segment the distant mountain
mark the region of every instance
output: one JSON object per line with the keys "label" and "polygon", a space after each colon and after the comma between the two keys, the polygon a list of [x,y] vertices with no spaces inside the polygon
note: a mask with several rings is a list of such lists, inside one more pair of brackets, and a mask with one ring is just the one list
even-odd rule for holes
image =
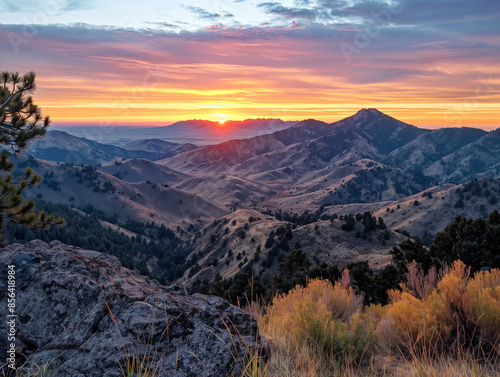
{"label": "distant mountain", "polygon": [[307,178],[314,171],[331,170],[340,165],[348,164],[366,158],[382,162],[391,151],[428,131],[406,124],[373,109],[363,109],[353,116],[331,124],[314,120],[305,120],[287,129],[270,134],[242,140],[235,140],[186,152],[160,162],[177,170],[200,174],[211,172],[223,172],[265,182],[280,182],[286,185],[292,185],[298,180]]}
{"label": "distant mountain", "polygon": [[49,131],[43,138],[34,140],[27,149],[26,154],[31,156],[49,161],[64,162],[71,162],[77,164],[85,164],[98,165],[115,159],[138,158],[143,158],[151,160],[157,160],[166,158],[196,148],[196,146],[190,144],[186,145],[171,143],[166,143],[160,140],[156,141],[150,140],[140,140],[128,145],[124,148],[118,147],[114,145],[104,144],[91,140],[74,136],[62,131]]}
{"label": "distant mountain", "polygon": [[243,139],[271,133],[288,128],[297,123],[296,121],[284,121],[280,119],[249,119],[241,121],[227,121],[223,123],[211,121],[194,119],[194,120],[180,121],[167,126],[155,127],[123,127],[115,126],[112,131],[92,133],[92,127],[79,126],[75,127],[67,127],[59,126],[58,129],[79,137],[84,137],[92,139],[94,135],[98,135],[100,143],[112,144],[121,146],[144,139],[157,139],[173,143],[182,144],[208,145],[215,144],[235,139]]}
{"label": "distant mountain", "polygon": [[223,123],[204,120],[190,120],[177,122],[169,126],[161,127],[157,129],[158,134],[165,140],[169,140],[179,142],[189,142],[203,145],[220,143],[228,140],[237,139],[243,139],[261,135],[268,134],[285,129],[298,123],[294,121],[284,121],[280,119],[249,119],[241,121],[227,121]]}
{"label": "distant mountain", "polygon": [[414,139],[418,136],[427,132],[429,130],[421,129],[400,121],[383,113],[376,109],[361,109],[355,115],[333,124],[337,127],[348,133],[355,133],[365,139],[381,153],[388,153],[406,144]]}
{"label": "distant mountain", "polygon": [[458,183],[487,174],[495,176],[500,176],[500,130],[489,132],[470,128],[434,130],[421,129],[399,121],[375,109],[363,109],[350,117],[330,124],[314,120],[305,120],[285,130],[242,140],[233,140],[183,153],[159,162],[177,170],[197,174],[204,174],[210,172],[222,172],[265,182],[280,182],[286,185],[293,185],[297,180],[306,179],[314,170],[319,174],[333,170],[337,167],[365,159],[369,159],[403,169],[430,176],[438,183],[451,181]]}

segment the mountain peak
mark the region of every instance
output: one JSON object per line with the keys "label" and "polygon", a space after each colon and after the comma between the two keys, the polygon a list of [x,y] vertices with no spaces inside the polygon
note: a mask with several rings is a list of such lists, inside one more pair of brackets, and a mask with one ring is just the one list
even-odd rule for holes
{"label": "mountain peak", "polygon": [[387,153],[412,140],[419,134],[425,131],[414,126],[407,124],[381,112],[377,109],[373,108],[365,108],[360,110],[352,116],[332,124],[346,131],[356,133],[368,140],[379,149]]}
{"label": "mountain peak", "polygon": [[364,108],[360,110],[353,116],[358,117],[374,116],[376,117],[385,116],[387,115],[375,108]]}

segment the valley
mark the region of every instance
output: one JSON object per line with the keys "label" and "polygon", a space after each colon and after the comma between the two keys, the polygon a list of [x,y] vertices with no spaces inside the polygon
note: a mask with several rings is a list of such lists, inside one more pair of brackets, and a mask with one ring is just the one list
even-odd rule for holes
{"label": "valley", "polygon": [[[43,177],[42,183],[28,191],[28,196],[88,212],[98,209],[105,226],[116,231],[129,221],[160,224],[173,230],[182,241],[183,265],[177,269],[183,272],[177,282],[195,290],[207,285],[218,275],[230,279],[242,272],[259,275],[269,283],[279,264],[291,250],[300,248],[315,265],[326,264],[344,266],[350,262],[367,261],[372,268],[379,269],[389,264],[391,250],[408,237],[421,239],[426,245],[458,215],[471,218],[485,217],[500,206],[500,147],[498,130],[489,132],[470,128],[423,129],[401,122],[375,109],[363,109],[352,116],[330,124],[311,119],[298,122],[271,122],[267,133],[206,146],[180,144],[165,140],[171,133],[162,134],[160,139],[142,139],[118,145],[103,144],[59,131],[49,131],[48,135],[32,144],[27,151],[28,157],[19,157],[18,168],[30,166]],[[171,129],[196,134],[201,128],[216,127],[212,123],[199,121],[189,126],[183,123]],[[376,224],[380,218],[383,225],[366,231],[361,214],[371,213]],[[263,120],[247,121],[241,132],[253,132]],[[342,229],[351,214],[359,216],[350,232]],[[148,257],[144,260],[151,272],[158,269],[158,262]],[[130,228],[127,233],[131,238],[134,233]],[[274,125],[280,129],[272,133]]]}

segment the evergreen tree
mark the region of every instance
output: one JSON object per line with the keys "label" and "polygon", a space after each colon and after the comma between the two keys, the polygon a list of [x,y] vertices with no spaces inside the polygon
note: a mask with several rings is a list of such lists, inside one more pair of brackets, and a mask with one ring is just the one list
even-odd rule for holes
{"label": "evergreen tree", "polygon": [[31,94],[36,90],[35,77],[35,72],[30,72],[22,77],[19,73],[5,72],[1,72],[0,77],[0,143],[9,146],[14,152],[21,152],[27,145],[28,141],[38,136],[45,134],[46,130],[50,123],[49,117],[42,118],[41,110],[38,106],[34,104]]}
{"label": "evergreen tree", "polygon": [[[16,154],[22,152],[26,147],[29,141],[44,134],[50,123],[49,117],[42,118],[41,109],[33,101],[31,94],[36,90],[35,73],[30,72],[22,76],[16,72],[0,72],[0,143],[5,146]],[[62,223],[63,219],[57,219],[43,212],[37,215],[33,213],[34,205],[33,201],[24,202],[23,191],[29,186],[33,186],[40,182],[40,177],[30,167],[26,168],[23,175],[16,180],[13,176],[14,165],[9,159],[9,153],[7,149],[0,152],[0,230],[6,221],[27,225],[45,227],[52,223]]]}
{"label": "evergreen tree", "polygon": [[372,298],[371,302],[376,303],[380,303],[385,306],[388,302],[388,290],[393,289],[398,289],[401,282],[401,277],[398,269],[393,265],[391,264],[384,267],[379,273],[375,274],[371,277],[372,283],[372,290],[371,294]]}
{"label": "evergreen tree", "polygon": [[432,260],[428,250],[422,242],[418,238],[415,240],[408,239],[403,241],[396,247],[395,246],[391,252],[393,258],[393,262],[400,271],[401,273],[401,278],[404,273],[408,272],[407,265],[415,260],[426,273],[432,265]]}
{"label": "evergreen tree", "polygon": [[276,290],[277,290],[281,293],[285,293],[289,291],[297,285],[305,285],[307,281],[307,273],[311,265],[311,264],[306,254],[301,249],[295,249],[286,257],[281,262],[278,267],[278,274],[273,277],[273,284]]}
{"label": "evergreen tree", "polygon": [[307,278],[309,279],[320,278],[327,279],[334,283],[342,276],[341,272],[337,265],[329,265],[326,263],[322,263],[315,266],[310,269],[307,273]]}
{"label": "evergreen tree", "polygon": [[451,264],[455,260],[459,259],[471,267],[473,272],[477,271],[484,267],[495,268],[500,268],[500,246],[499,242],[500,236],[500,216],[498,211],[494,211],[490,214],[488,219],[470,219],[459,216],[442,231],[437,234],[430,249],[430,254],[437,263]]}
{"label": "evergreen tree", "polygon": [[350,284],[356,289],[358,293],[365,293],[364,299],[366,304],[369,304],[373,299],[373,280],[372,282],[373,271],[371,270],[367,261],[361,261],[359,262],[351,262],[347,264],[347,269],[349,270],[350,280]]}
{"label": "evergreen tree", "polygon": [[211,286],[208,293],[211,295],[215,295],[220,297],[224,297],[225,291],[226,293],[225,286],[226,282],[225,279],[223,279],[219,273],[217,273]]}
{"label": "evergreen tree", "polygon": [[235,277],[231,285],[224,295],[228,296],[226,297],[231,303],[244,305],[249,300],[250,294],[249,296],[250,290],[251,282],[251,277],[247,274],[243,272],[239,272]]}

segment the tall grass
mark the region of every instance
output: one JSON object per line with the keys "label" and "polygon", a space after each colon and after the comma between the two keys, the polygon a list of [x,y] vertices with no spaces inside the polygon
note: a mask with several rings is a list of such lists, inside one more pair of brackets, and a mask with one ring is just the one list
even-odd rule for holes
{"label": "tall grass", "polygon": [[53,377],[57,376],[57,371],[51,370],[50,367],[50,362],[43,365],[39,365],[36,363],[27,362],[22,365],[16,369],[5,368],[4,366],[1,367],[2,377]]}
{"label": "tall grass", "polygon": [[[161,355],[158,360],[158,350],[153,343],[153,338],[155,326],[156,309],[153,309],[153,318],[148,338],[144,342],[146,346],[144,351],[141,352],[137,350],[133,343],[128,347],[122,336],[116,319],[107,303],[106,304],[112,320],[118,332],[123,350],[121,361],[118,361],[119,368],[123,377],[156,377],[160,374],[163,357],[165,355]],[[165,310],[165,316],[167,325],[165,330],[162,332],[160,342],[166,333],[168,338],[169,323],[167,314]]]}

